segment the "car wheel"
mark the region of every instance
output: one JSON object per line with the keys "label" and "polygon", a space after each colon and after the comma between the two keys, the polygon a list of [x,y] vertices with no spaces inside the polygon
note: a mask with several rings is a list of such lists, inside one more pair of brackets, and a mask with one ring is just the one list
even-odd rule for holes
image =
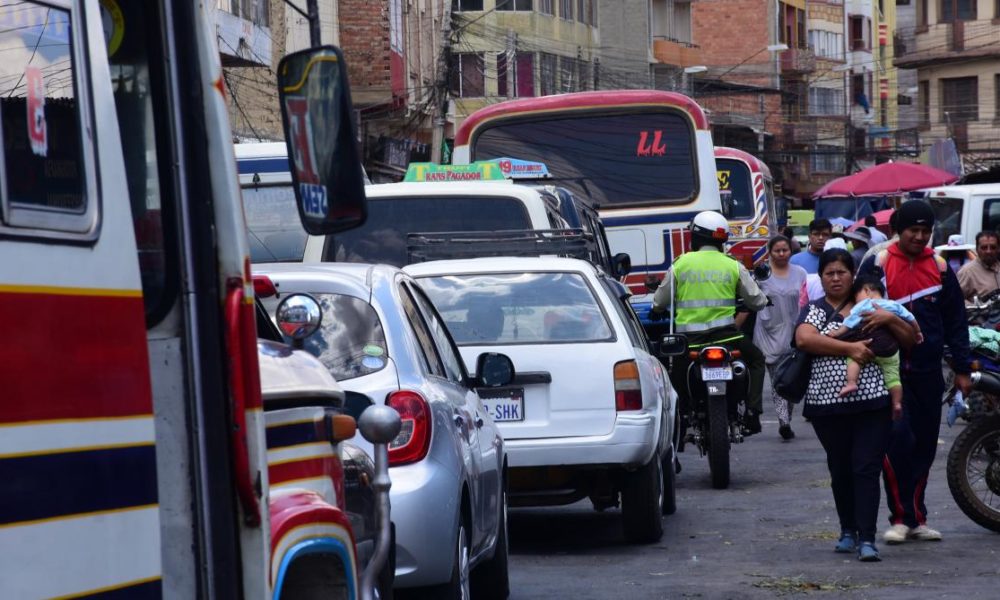
{"label": "car wheel", "polygon": [[672,447],[668,447],[667,454],[662,461],[663,481],[663,502],[662,511],[664,515],[673,515],[676,511],[676,478],[675,459],[674,452]]}
{"label": "car wheel", "polygon": [[476,599],[505,600],[509,595],[508,556],[508,522],[506,488],[501,493],[500,513],[498,524],[497,539],[493,557],[474,570],[471,589]]}
{"label": "car wheel", "polygon": [[658,541],[662,537],[663,531],[662,517],[664,507],[663,464],[659,456],[654,455],[650,462],[632,473],[626,473],[625,482],[621,495],[622,499],[623,525],[626,541],[633,543],[650,543]]}
{"label": "car wheel", "polygon": [[460,521],[455,543],[455,554],[451,579],[445,587],[444,593],[439,596],[435,593],[435,597],[441,597],[450,600],[471,600],[470,581],[470,566],[471,554],[468,530],[463,517]]}

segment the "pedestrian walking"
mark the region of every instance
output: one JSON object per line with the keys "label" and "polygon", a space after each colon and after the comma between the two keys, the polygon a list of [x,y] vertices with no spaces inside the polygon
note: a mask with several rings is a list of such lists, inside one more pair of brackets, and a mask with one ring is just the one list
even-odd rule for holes
{"label": "pedestrian walking", "polygon": [[798,253],[802,250],[801,245],[794,237],[794,231],[791,227],[787,226],[781,230],[780,236],[781,235],[785,237],[789,240],[792,256]]}
{"label": "pedestrian walking", "polygon": [[[763,354],[769,375],[773,378],[776,364],[780,358],[791,350],[791,343],[797,317],[800,311],[799,302],[801,290],[805,284],[807,273],[802,267],[789,264],[792,253],[790,241],[786,236],[775,236],[768,243],[771,271],[771,277],[760,283],[761,290],[770,298],[772,304],[758,313],[753,335],[754,344]],[[779,434],[785,441],[794,438],[794,432],[790,426],[792,407],[787,400],[775,393],[772,385],[772,398],[779,423]]]}
{"label": "pedestrian walking", "polygon": [[[881,368],[873,361],[874,355],[867,340],[848,342],[829,336],[840,328],[853,307],[853,257],[844,249],[830,249],[821,255],[819,270],[825,297],[811,302],[802,310],[795,333],[796,347],[813,355],[810,377],[803,407],[803,416],[810,419],[818,438],[826,453],[832,488],[841,531],[835,551],[841,553],[857,553],[858,559],[865,562],[881,560],[875,541],[880,493],[879,479],[892,425],[892,410]],[[900,345],[907,347],[915,341],[912,329],[899,317],[887,313],[885,325],[898,337]],[[846,396],[839,395],[848,378],[846,357],[862,365],[856,392]]]}
{"label": "pedestrian walking", "polygon": [[803,251],[793,256],[791,260],[792,264],[798,265],[805,269],[807,273],[814,274],[818,272],[818,264],[820,256],[824,250],[825,245],[832,235],[833,231],[833,227],[830,221],[824,218],[812,220],[809,225],[809,243],[807,248]]}
{"label": "pedestrian walking", "polygon": [[[968,328],[963,296],[956,276],[945,260],[928,247],[936,215],[928,203],[913,199],[903,204],[895,213],[898,240],[865,261],[858,276],[882,276],[886,285],[887,297],[903,304],[915,316],[925,341],[902,352],[901,377],[903,388],[903,416],[894,423],[885,462],[884,477],[891,527],[882,535],[887,543],[894,544],[909,540],[941,540],[941,533],[927,526],[925,495],[929,472],[935,458],[941,421],[941,401],[944,390],[942,363],[945,345],[949,347],[956,386],[967,398],[971,388]],[[889,313],[878,311],[866,319],[866,327],[879,327],[890,321]]]}

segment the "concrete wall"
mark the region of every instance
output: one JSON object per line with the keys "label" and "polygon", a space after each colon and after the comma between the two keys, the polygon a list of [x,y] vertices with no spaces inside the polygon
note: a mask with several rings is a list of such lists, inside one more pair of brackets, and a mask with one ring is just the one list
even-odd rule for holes
{"label": "concrete wall", "polygon": [[642,88],[651,87],[650,65],[653,61],[652,54],[651,23],[650,6],[647,0],[598,0],[598,6],[600,39],[598,46],[603,68],[614,77],[601,87],[609,88],[613,84],[621,88]]}
{"label": "concrete wall", "polygon": [[948,130],[941,114],[942,88],[940,79],[974,76],[978,77],[978,113],[979,121],[968,123],[968,133],[970,150],[1000,150],[1000,137],[996,134],[1000,123],[1000,113],[996,104],[996,75],[1000,72],[996,60],[986,59],[977,61],[923,68],[919,69],[919,80],[929,82],[930,117],[931,129],[922,134],[922,143],[929,144],[948,136]]}
{"label": "concrete wall", "polygon": [[227,88],[227,97],[230,121],[235,135],[245,139],[282,140],[284,136],[280,110],[277,97],[276,68],[281,57],[285,55],[286,31],[285,9],[282,0],[270,0],[270,28],[272,40],[272,53],[270,66],[248,67],[224,67],[224,78]]}

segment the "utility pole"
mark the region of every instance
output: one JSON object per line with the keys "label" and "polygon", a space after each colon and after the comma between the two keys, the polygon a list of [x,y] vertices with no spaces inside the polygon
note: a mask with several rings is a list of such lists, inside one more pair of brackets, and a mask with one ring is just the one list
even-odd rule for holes
{"label": "utility pole", "polygon": [[452,32],[451,13],[451,1],[442,0],[440,4],[442,8],[441,27],[441,49],[437,63],[437,75],[435,85],[435,93],[441,94],[435,105],[432,135],[431,162],[440,163],[442,155],[442,148],[444,141],[444,130],[449,101],[451,58],[451,36]]}
{"label": "utility pole", "polygon": [[305,18],[309,24],[310,42],[310,46],[316,47],[321,45],[321,36],[318,0],[306,0],[306,11],[304,11],[291,0],[284,0],[284,3]]}
{"label": "utility pole", "polygon": [[517,35],[512,29],[508,29],[505,57],[505,65],[506,95],[508,99],[514,98],[516,58],[516,45]]}

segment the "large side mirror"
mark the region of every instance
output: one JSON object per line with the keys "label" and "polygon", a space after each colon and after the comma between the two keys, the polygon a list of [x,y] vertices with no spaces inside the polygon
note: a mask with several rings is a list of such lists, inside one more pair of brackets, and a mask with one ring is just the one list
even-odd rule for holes
{"label": "large side mirror", "polygon": [[294,294],[286,297],[279,303],[276,312],[276,321],[281,332],[295,342],[297,347],[301,347],[301,342],[318,331],[322,321],[322,310],[317,300],[308,294]]}
{"label": "large side mirror", "polygon": [[305,230],[312,235],[327,235],[362,225],[367,216],[364,186],[364,174],[358,147],[346,67],[342,52],[334,46],[322,46],[284,56],[278,67],[278,90],[294,189],[301,221]]}
{"label": "large side mirror", "polygon": [[688,345],[686,336],[679,334],[667,334],[662,337],[659,344],[659,352],[662,357],[667,357],[678,356],[687,351]]}
{"label": "large side mirror", "polygon": [[507,385],[513,381],[515,374],[514,366],[510,358],[503,354],[490,352],[481,354],[477,359],[476,376],[476,387],[501,387]]}
{"label": "large side mirror", "polygon": [[623,278],[631,272],[632,266],[630,255],[626,253],[618,253],[613,256],[612,261],[614,266],[615,274],[618,278]]}

